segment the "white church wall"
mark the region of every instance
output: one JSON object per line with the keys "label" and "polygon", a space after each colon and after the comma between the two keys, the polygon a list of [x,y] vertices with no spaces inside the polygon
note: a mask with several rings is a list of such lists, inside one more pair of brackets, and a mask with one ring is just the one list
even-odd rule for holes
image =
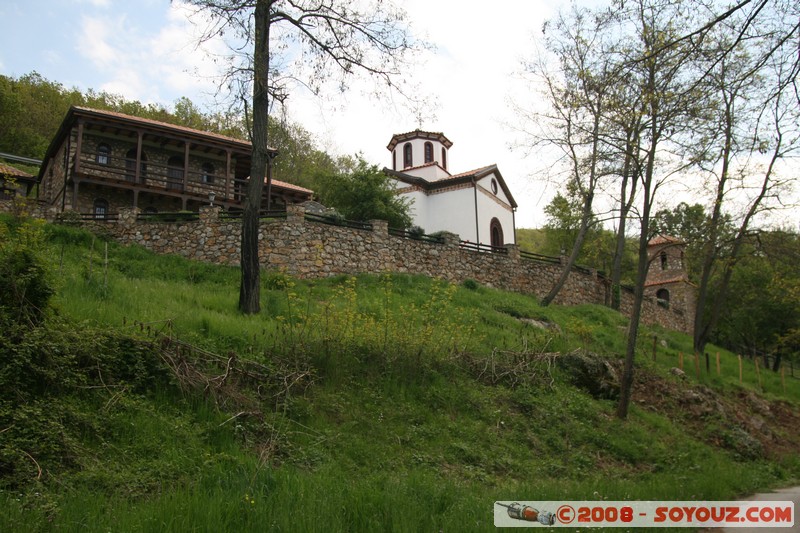
{"label": "white church wall", "polygon": [[[407,143],[410,143],[412,147],[412,167],[420,166],[424,164],[424,146],[426,142],[431,142],[433,146],[433,161],[437,163],[441,166],[445,166],[442,162],[442,150],[443,146],[439,141],[417,138],[406,141],[399,142],[395,147],[393,151],[393,159],[396,166],[395,170],[404,171],[404,148]],[[447,154],[448,162],[449,165],[449,154]]]}
{"label": "white church wall", "polygon": [[491,192],[479,187],[478,192],[478,209],[479,217],[478,222],[481,244],[491,244],[491,236],[490,223],[493,218],[497,218],[501,225],[503,233],[503,244],[515,244],[514,217],[511,207],[498,204],[498,200]]}
{"label": "white church wall", "polygon": [[428,203],[428,226],[423,226],[427,233],[438,231],[448,231],[459,235],[461,239],[475,242],[476,235],[475,220],[475,209],[474,190],[470,188],[451,190],[446,193],[434,194],[427,197]]}

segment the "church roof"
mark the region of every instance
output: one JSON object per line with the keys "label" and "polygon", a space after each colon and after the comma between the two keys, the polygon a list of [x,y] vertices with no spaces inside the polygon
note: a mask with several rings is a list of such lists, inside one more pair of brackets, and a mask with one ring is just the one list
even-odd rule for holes
{"label": "church roof", "polygon": [[648,246],[655,246],[671,244],[687,244],[681,239],[674,237],[660,234],[648,241]]}
{"label": "church roof", "polygon": [[517,204],[506,184],[496,164],[487,166],[432,181],[419,177],[410,175],[406,173],[386,168],[383,169],[384,173],[407,184],[418,186],[424,190],[431,191],[446,188],[455,185],[479,180],[492,174],[496,177],[499,185],[502,189],[508,199],[511,206],[516,209]]}
{"label": "church roof", "polygon": [[688,279],[685,273],[678,276],[669,279],[661,280],[657,280],[647,281],[643,286],[648,287],[659,285],[671,284],[675,283],[684,282],[689,283]]}
{"label": "church roof", "polygon": [[413,131],[394,135],[386,149],[391,151],[401,142],[417,138],[439,141],[439,142],[449,149],[453,144],[442,132],[428,132],[417,129]]}

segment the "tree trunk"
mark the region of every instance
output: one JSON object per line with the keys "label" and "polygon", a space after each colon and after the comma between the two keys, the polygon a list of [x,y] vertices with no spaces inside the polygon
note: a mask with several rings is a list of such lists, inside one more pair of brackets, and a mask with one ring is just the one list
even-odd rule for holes
{"label": "tree trunk", "polygon": [[[637,175],[631,175],[631,167],[633,164],[632,145],[628,142],[623,169],[623,178],[620,190],[620,210],[619,227],[617,232],[611,277],[611,300],[610,307],[615,310],[619,311],[621,306],[621,279],[622,259],[624,255],[627,219],[635,197]],[[631,185],[631,190],[630,197],[626,196],[629,181]]]}
{"label": "tree trunk", "polygon": [[649,226],[649,198],[645,198],[645,212],[643,213],[639,245],[637,277],[637,281],[635,285],[633,306],[631,312],[627,336],[626,355],[620,386],[620,396],[616,416],[621,419],[626,419],[630,402],[633,379],[633,369],[641,312],[644,296],[644,282],[646,278],[649,264],[649,259],[647,250]]}
{"label": "tree trunk", "polygon": [[578,189],[583,192],[583,207],[581,215],[581,225],[570,255],[556,283],[542,300],[541,305],[546,307],[554,300],[566,282],[581,250],[593,216],[593,200],[597,179],[596,169],[598,157],[599,135],[601,119],[601,112],[602,94],[598,94],[593,120],[592,141],[592,149],[590,159],[588,182],[586,187],[582,189],[580,179],[580,166],[577,158],[573,154],[573,159],[575,183]]}
{"label": "tree trunk", "polygon": [[[633,380],[633,369],[643,301],[645,284],[649,267],[648,247],[650,219],[650,214],[653,201],[652,197],[655,193],[653,185],[656,154],[660,136],[659,123],[661,118],[657,98],[650,98],[649,106],[650,126],[650,136],[647,160],[642,183],[643,201],[639,242],[637,276],[634,293],[634,299],[630,317],[627,339],[625,363],[620,385],[620,398],[616,412],[616,416],[620,419],[626,420],[630,403]],[[655,95],[655,67],[651,64],[648,69],[647,95]]]}
{"label": "tree trunk", "polygon": [[254,52],[254,77],[252,111],[253,115],[251,136],[252,152],[250,175],[247,187],[242,220],[241,259],[241,275],[239,308],[243,313],[250,314],[259,313],[260,307],[259,216],[268,156],[268,135],[267,131],[268,111],[269,31],[270,27],[269,0],[258,0],[254,12],[255,41]]}
{"label": "tree trunk", "polygon": [[582,217],[580,229],[572,248],[570,255],[558,279],[547,295],[541,300],[540,305],[546,307],[554,300],[566,282],[570,274],[579,254],[588,231],[589,225],[589,219],[591,216],[591,200],[586,200],[589,204],[587,216],[587,208],[585,207]]}

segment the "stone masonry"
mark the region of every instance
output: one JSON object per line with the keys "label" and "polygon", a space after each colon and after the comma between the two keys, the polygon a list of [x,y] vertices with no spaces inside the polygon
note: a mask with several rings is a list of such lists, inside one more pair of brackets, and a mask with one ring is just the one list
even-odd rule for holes
{"label": "stone masonry", "polygon": [[[520,257],[519,249],[514,245],[506,245],[506,253],[477,252],[460,247],[458,235],[445,234],[443,243],[435,243],[389,235],[386,221],[371,221],[372,230],[363,230],[308,221],[301,206],[289,206],[286,219],[262,220],[259,253],[263,267],[268,270],[282,270],[299,278],[315,278],[346,274],[395,272],[426,275],[457,283],[472,279],[486,286],[533,295],[540,298],[550,289],[560,272],[560,265]],[[199,220],[184,222],[156,222],[137,220],[139,210],[135,208],[120,209],[118,221],[102,222],[103,228],[122,243],[141,245],[159,254],[177,254],[191,259],[224,265],[239,265],[241,220],[220,218],[220,207],[201,207]],[[607,301],[609,288],[607,281],[593,272],[574,270],[556,300],[559,305],[576,305],[590,303],[602,304]],[[650,299],[644,301],[643,320],[648,323],[657,323],[669,329],[691,333],[693,322],[692,311],[673,306],[667,310]],[[622,313],[629,314],[632,305],[633,293],[622,291]]]}

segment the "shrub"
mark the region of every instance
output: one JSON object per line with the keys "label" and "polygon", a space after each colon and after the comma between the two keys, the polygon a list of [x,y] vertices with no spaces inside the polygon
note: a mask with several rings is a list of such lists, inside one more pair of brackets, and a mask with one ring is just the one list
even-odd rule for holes
{"label": "shrub", "polygon": [[424,229],[419,226],[412,226],[407,229],[408,234],[411,238],[418,239],[425,235]]}
{"label": "shrub", "polygon": [[462,287],[463,287],[469,290],[477,290],[480,286],[478,282],[472,279],[466,279],[461,283]]}
{"label": "shrub", "polygon": [[6,226],[0,226],[0,322],[8,324],[25,324],[34,325],[40,323],[55,291],[49,264],[46,258],[42,223],[28,220],[12,231]]}

